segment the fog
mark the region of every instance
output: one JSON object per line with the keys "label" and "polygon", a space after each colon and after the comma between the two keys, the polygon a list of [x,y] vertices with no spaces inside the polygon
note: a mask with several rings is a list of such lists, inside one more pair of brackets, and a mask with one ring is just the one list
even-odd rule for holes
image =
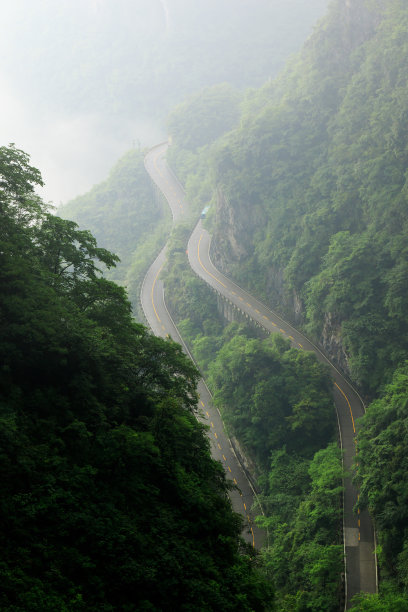
{"label": "fog", "polygon": [[45,116],[38,116],[28,102],[20,98],[3,79],[0,83],[2,94],[0,121],[0,132],[2,136],[2,144],[7,145],[12,142],[17,146],[30,154],[32,164],[41,170],[45,186],[38,191],[45,201],[50,201],[57,206],[79,194],[87,191],[96,183],[104,179],[115,162],[127,150],[135,146],[148,146],[165,139],[165,130],[159,128],[159,123],[150,118],[135,118],[134,122],[125,118],[121,120],[102,113],[88,113],[66,114],[50,113]]}
{"label": "fog", "polygon": [[1,144],[13,143],[30,154],[32,164],[41,170],[46,185],[41,195],[57,205],[87,190],[96,183],[104,179],[117,159],[132,146],[151,146],[166,137],[166,116],[169,110],[187,95],[203,87],[227,80],[241,88],[261,85],[264,80],[277,74],[288,55],[299,48],[318,17],[324,13],[328,0],[178,0],[36,0],[2,0],[0,84],[1,88],[0,116]]}

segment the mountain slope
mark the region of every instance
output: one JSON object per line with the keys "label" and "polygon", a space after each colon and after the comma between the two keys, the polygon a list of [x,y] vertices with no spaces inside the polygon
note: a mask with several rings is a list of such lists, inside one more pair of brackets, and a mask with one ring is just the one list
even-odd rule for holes
{"label": "mountain slope", "polygon": [[39,172],[29,164],[28,156],[14,147],[0,147],[0,362],[0,543],[2,550],[0,608],[8,612],[87,610],[239,610],[271,610],[271,587],[260,572],[253,552],[240,540],[241,518],[232,512],[223,468],[211,459],[208,440],[195,416],[197,371],[176,344],[153,337],[133,320],[124,290],[100,275],[98,265],[113,266],[118,258],[99,246],[93,236],[73,223],[52,215],[33,190],[42,180]]}
{"label": "mountain slope", "polygon": [[217,197],[214,259],[220,265],[303,326],[366,391],[373,392],[390,377],[394,368],[407,354],[406,342],[407,320],[403,305],[407,296],[404,280],[406,269],[406,171],[407,163],[405,118],[407,111],[406,71],[408,49],[404,35],[408,16],[406,6],[397,0],[381,3],[337,0],[315,34],[277,80],[254,93],[245,101],[239,126],[212,148],[206,163],[212,165],[212,185]]}
{"label": "mountain slope", "polygon": [[[367,407],[367,418],[357,424],[363,459],[355,467],[362,489],[359,510],[368,507],[377,526],[382,595],[359,604],[358,609],[393,609],[393,597],[399,610],[407,609],[405,505],[406,475],[399,466],[408,452],[404,431],[407,399],[406,387],[408,268],[407,258],[408,216],[407,185],[408,47],[408,7],[401,0],[367,1],[335,0],[321,26],[276,81],[247,96],[238,126],[208,149],[204,162],[199,148],[194,153],[201,164],[197,176],[210,166],[207,176],[215,203],[208,216],[214,235],[212,255],[216,265],[285,314],[323,346],[333,359],[358,383],[368,399],[378,395],[381,399]],[[194,176],[188,182],[194,187]]]}

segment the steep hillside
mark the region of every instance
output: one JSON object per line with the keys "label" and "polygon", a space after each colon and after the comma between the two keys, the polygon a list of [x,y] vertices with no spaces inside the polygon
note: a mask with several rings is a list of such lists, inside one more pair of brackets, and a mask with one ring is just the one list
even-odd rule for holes
{"label": "steep hillside", "polygon": [[[407,6],[394,0],[378,5],[361,1],[349,3],[339,0],[333,6],[325,23],[277,83],[264,89],[252,101],[244,118],[244,125],[222,144],[215,158],[216,180],[219,194],[216,231],[217,259],[228,267],[236,263],[245,268],[244,277],[250,285],[268,296],[275,305],[280,305],[308,330],[358,383],[369,392],[377,389],[407,353],[406,341],[407,319],[403,306],[407,286],[403,280],[406,274],[406,166],[407,61],[408,47],[404,37],[408,16]],[[233,223],[226,232],[225,219],[232,217]],[[241,253],[234,252],[234,241],[240,245]]]}
{"label": "steep hillside", "polygon": [[407,63],[408,47],[405,38],[408,10],[399,0],[375,2],[338,0],[332,4],[327,18],[278,80],[251,94],[245,100],[239,126],[213,147],[206,160],[212,167],[211,177],[213,190],[217,195],[214,257],[217,263],[304,327],[367,392],[373,392],[389,379],[395,366],[407,355],[406,337],[407,319],[403,306],[406,298],[406,189],[406,166]]}
{"label": "steep hillside", "polygon": [[81,228],[90,230],[102,246],[116,253],[121,258],[116,267],[107,273],[108,277],[121,284],[126,286],[135,314],[138,315],[140,285],[143,275],[151,261],[164,243],[166,234],[170,227],[170,215],[167,207],[163,203],[146,172],[144,166],[144,152],[135,149],[128,152],[120,159],[112,170],[107,180],[96,186],[89,192],[74,199],[58,210],[60,215],[76,222]]}
{"label": "steep hillside", "polygon": [[108,251],[98,247],[93,236],[73,223],[52,215],[33,190],[42,180],[39,172],[29,164],[28,156],[17,148],[0,147],[0,425],[0,545],[2,550],[0,608],[9,612],[41,612],[137,610],[272,610],[272,593],[253,553],[240,538],[241,518],[232,512],[223,467],[211,459],[208,438],[195,416],[197,371],[177,345],[151,336],[144,327],[133,322],[124,290],[104,278],[97,269],[99,263],[111,268],[118,259]]}
{"label": "steep hillside", "polygon": [[[249,92],[241,106],[241,117],[232,131],[214,143],[208,142],[203,158],[203,147],[188,152],[189,167],[193,169],[193,155],[199,167],[187,179],[192,189],[198,176],[203,176],[213,204],[208,222],[214,235],[212,256],[216,264],[303,328],[360,386],[367,398],[379,398],[367,407],[367,416],[358,424],[361,461],[355,466],[361,489],[360,508],[368,507],[375,521],[379,545],[381,595],[358,603],[356,610],[404,610],[408,609],[406,507],[407,477],[403,467],[408,448],[404,433],[407,416],[406,362],[408,355],[408,253],[407,128],[408,106],[408,6],[400,0],[335,0],[321,25],[276,81],[267,83],[260,91]],[[182,168],[179,143],[174,133],[175,158]]]}

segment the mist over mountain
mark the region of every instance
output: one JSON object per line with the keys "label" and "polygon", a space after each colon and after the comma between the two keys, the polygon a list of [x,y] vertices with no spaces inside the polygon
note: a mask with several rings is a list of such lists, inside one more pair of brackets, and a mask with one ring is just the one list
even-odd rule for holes
{"label": "mist over mountain", "polygon": [[194,1],[180,0],[120,0],[114,3],[102,0],[61,1],[43,0],[33,3],[28,0],[8,1],[2,3],[2,21],[0,82],[2,87],[3,112],[0,125],[5,142],[12,142],[31,153],[33,163],[42,169],[46,185],[45,196],[59,203],[83,192],[105,177],[118,158],[134,144],[151,145],[166,136],[165,119],[167,112],[187,95],[203,87],[226,81],[240,88],[261,85],[267,78],[275,76],[288,56],[299,48],[326,7],[328,0],[283,0],[249,2],[245,0]]}
{"label": "mist over mountain", "polygon": [[[326,1],[139,0],[67,2],[17,0],[4,6],[1,37],[2,135],[32,153],[32,159],[16,146],[0,147],[0,352],[0,422],[1,518],[0,609],[11,612],[69,610],[270,610],[276,612],[339,612],[350,592],[364,591],[345,606],[352,611],[408,611],[408,313],[408,173],[407,124],[408,110],[408,10],[405,0],[332,0],[326,16],[307,38]],[[191,217],[174,227],[167,245],[167,260],[147,290],[155,312],[153,284],[164,280],[167,307],[207,382],[232,442],[243,454],[259,489],[259,525],[268,530],[268,542],[259,555],[241,542],[242,521],[231,510],[227,495],[231,485],[220,464],[212,460],[205,427],[195,419],[197,371],[174,342],[156,338],[133,319],[129,298],[135,308],[145,271],[168,236],[171,216],[144,168],[144,147],[167,135],[172,136],[166,159],[185,187]],[[352,380],[367,406],[360,419],[337,381],[349,424],[348,451],[333,408],[330,371],[283,328],[265,339],[262,329],[247,325],[253,305],[227,325],[236,312],[193,273],[188,260],[191,229],[205,206],[201,223],[212,233],[211,259],[218,267],[300,329]],[[34,191],[43,183],[37,164],[57,201],[100,183],[59,209],[74,222],[56,217]],[[377,546],[371,583],[363,578],[365,560]],[[353,477],[356,503],[347,503],[343,485]],[[364,533],[363,513],[374,522],[376,542]],[[305,40],[304,44],[279,73],[283,60]],[[360,563],[349,562],[351,546],[358,549]],[[357,589],[347,589],[349,576],[357,577]],[[172,191],[176,180],[169,172],[165,180]]]}

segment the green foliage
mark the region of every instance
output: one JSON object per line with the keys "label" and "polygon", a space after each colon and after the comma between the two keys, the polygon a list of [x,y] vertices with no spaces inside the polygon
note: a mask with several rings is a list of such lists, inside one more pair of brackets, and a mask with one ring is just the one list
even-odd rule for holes
{"label": "green foliage", "polygon": [[216,359],[209,367],[209,382],[214,391],[214,402],[221,410],[226,423],[263,468],[267,467],[271,451],[286,445],[291,452],[297,452],[306,457],[310,456],[332,437],[334,429],[334,413],[329,380],[325,367],[318,363],[312,354],[290,348],[290,344],[278,335],[273,334],[265,340],[258,340],[236,335],[220,349]]}
{"label": "green foliage", "polygon": [[134,310],[138,311],[140,287],[141,282],[147,269],[155,255],[163,245],[169,229],[169,211],[156,193],[144,167],[144,153],[137,150],[131,150],[123,156],[112,170],[108,179],[95,187],[87,194],[80,196],[63,206],[59,211],[64,217],[72,219],[83,228],[89,228],[96,237],[97,241],[120,256],[120,264],[108,275],[111,279],[126,285]]}
{"label": "green foliage", "polygon": [[266,516],[258,519],[269,530],[271,546],[263,552],[265,565],[274,577],[277,590],[277,609],[282,611],[319,610],[323,612],[338,610],[339,586],[339,577],[343,567],[342,548],[338,543],[341,530],[341,484],[342,472],[340,452],[334,443],[317,452],[311,461],[303,459],[297,455],[287,453],[285,448],[272,452],[271,467],[267,481],[264,482],[262,500]]}
{"label": "green foliage", "polygon": [[272,452],[270,471],[267,479],[263,477],[262,500],[265,516],[259,518],[259,522],[268,529],[270,537],[270,547],[263,552],[266,567],[274,578],[277,589],[277,609],[283,611],[314,610],[324,612],[337,610],[340,590],[339,578],[343,568],[343,549],[339,542],[341,531],[341,484],[342,472],[340,452],[334,443],[316,453],[311,461],[282,449]]}
{"label": "green foliage", "polygon": [[385,595],[374,595],[362,594],[354,598],[354,604],[352,608],[350,608],[350,612],[408,612],[408,599],[396,593],[388,593]]}
{"label": "green foliage", "polygon": [[379,557],[382,576],[390,578],[408,597],[408,535],[406,527],[408,519],[407,510],[408,505],[407,456],[408,441],[406,425],[408,417],[408,363],[406,362],[396,370],[391,383],[387,385],[381,397],[370,404],[362,420],[358,440],[359,447],[357,478],[361,486],[360,501],[362,507],[368,507],[374,519],[377,528],[380,551]]}
{"label": "green foliage", "polygon": [[272,609],[272,592],[259,567],[256,556],[240,540],[241,518],[232,512],[227,493],[229,488],[222,466],[212,460],[205,431],[195,418],[197,371],[177,344],[151,336],[143,326],[134,323],[124,290],[99,274],[98,264],[115,265],[116,256],[97,246],[94,237],[71,222],[52,217],[33,191],[41,176],[28,166],[28,157],[14,148],[2,149],[0,204],[1,225],[0,268],[0,483],[1,609],[9,612],[26,611],[195,609],[252,610]]}
{"label": "green foliage", "polygon": [[[401,1],[348,3],[336,0],[317,30],[276,81],[266,83],[262,89],[249,91],[241,106],[241,117],[235,128],[213,143],[205,157],[184,155],[185,167],[177,160],[196,196],[199,188],[190,178],[198,175],[216,200],[214,235],[219,257],[238,280],[260,296],[268,298],[272,305],[293,316],[293,303],[303,306],[303,320],[309,333],[326,344],[327,351],[339,348],[330,344],[330,337],[341,343],[346,359],[342,365],[347,367],[356,381],[370,393],[377,391],[399,363],[408,357],[407,337],[408,323],[405,305],[407,298],[407,185],[406,123],[408,47],[405,36],[408,20],[408,8]],[[199,111],[195,123],[189,114],[185,124],[178,122],[174,140],[183,139],[188,125],[191,134],[199,130],[203,113]]]}

